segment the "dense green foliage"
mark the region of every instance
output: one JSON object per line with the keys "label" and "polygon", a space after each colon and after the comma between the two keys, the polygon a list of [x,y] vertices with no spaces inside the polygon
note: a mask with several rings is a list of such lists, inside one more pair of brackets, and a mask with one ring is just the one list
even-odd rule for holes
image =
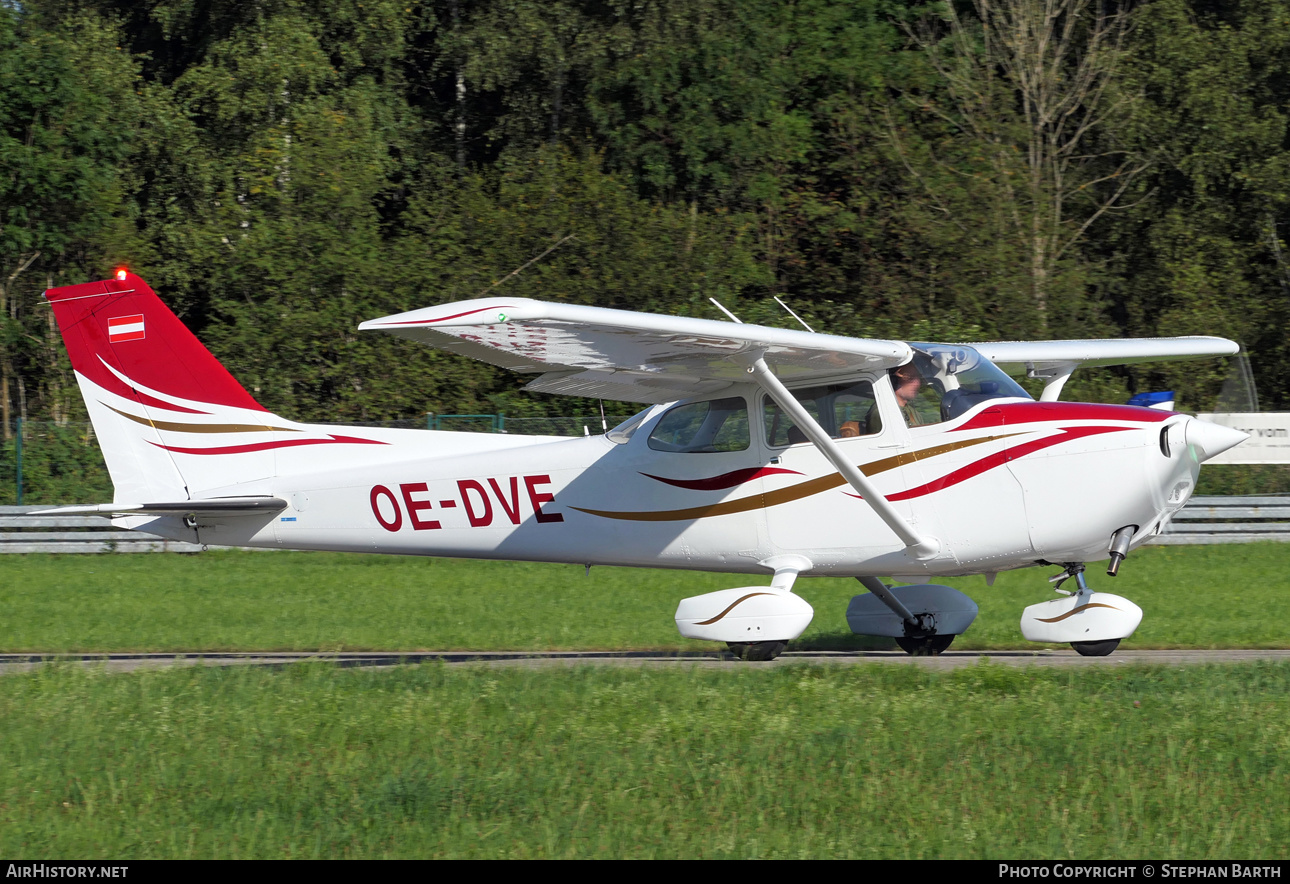
{"label": "dense green foliage", "polygon": [[982,665],[940,674],[914,666],[782,666],[762,670],[731,663],[720,669],[416,667],[360,671],[317,664],[270,670],[193,668],[115,675],[69,667],[0,678],[0,851],[11,857],[364,857],[615,858],[624,857],[1141,858],[1278,857],[1290,837],[1284,797],[1290,785],[1290,667],[1285,664],[1060,670]]}
{"label": "dense green foliage", "polygon": [[[0,591],[0,652],[456,650],[713,650],[715,645],[678,636],[672,619],[679,599],[728,587],[737,581],[728,574],[597,567],[585,575],[581,566],[324,553],[212,551],[198,555],[7,555]],[[1284,648],[1290,646],[1290,599],[1284,590],[1284,544],[1254,544],[1142,548],[1134,552],[1114,582],[1101,576],[1094,585],[1131,597],[1146,610],[1145,620],[1124,648]],[[1009,649],[1025,645],[1017,626],[1024,607],[1053,597],[1044,579],[1056,570],[1031,568],[1001,574],[992,588],[976,577],[945,580],[974,598],[981,610],[969,631],[955,639],[954,649]],[[813,622],[792,650],[894,649],[894,642],[852,635],[845,622],[846,605],[862,588],[851,578],[803,578],[794,589],[816,609]]]}
{"label": "dense green foliage", "polygon": [[[559,248],[503,285],[512,294],[712,317],[711,295],[752,321],[789,324],[769,296],[784,295],[817,326],[844,333],[938,339],[1220,333],[1248,345],[1265,407],[1286,408],[1290,276],[1281,237],[1290,222],[1286,109],[1290,67],[1290,8],[1284,0],[1228,3],[1164,0],[1097,6],[1081,0],[1045,0],[1071,28],[1059,54],[1031,58],[1008,22],[1042,8],[1041,0],[980,4],[926,5],[898,0],[549,0],[355,0],[235,2],[228,0],[27,0],[0,3],[0,415],[62,421],[82,410],[40,290],[103,276],[121,262],[142,273],[266,406],[306,419],[376,420],[439,412],[565,413],[579,406],[523,395],[503,372],[353,328],[366,317],[479,294],[558,242]],[[1220,364],[1077,373],[1067,396],[1118,400],[1132,390],[1172,386],[1187,409],[1211,405],[1227,369]]]}

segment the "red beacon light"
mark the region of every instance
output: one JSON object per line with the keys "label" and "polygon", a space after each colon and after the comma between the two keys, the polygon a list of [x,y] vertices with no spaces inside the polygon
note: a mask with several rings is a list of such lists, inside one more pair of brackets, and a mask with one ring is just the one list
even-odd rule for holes
{"label": "red beacon light", "polygon": [[127,270],[124,268],[119,268],[115,273],[115,278],[119,281],[125,281],[127,274]]}

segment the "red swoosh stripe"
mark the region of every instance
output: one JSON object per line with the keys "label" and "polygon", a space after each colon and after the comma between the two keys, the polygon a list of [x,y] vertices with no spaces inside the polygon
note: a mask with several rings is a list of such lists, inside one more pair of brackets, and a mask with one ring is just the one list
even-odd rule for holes
{"label": "red swoosh stripe", "polygon": [[1028,402],[998,405],[988,408],[961,426],[957,427],[952,431],[974,430],[1029,423],[1072,420],[1085,421],[1130,421],[1140,423],[1152,423],[1165,421],[1176,413],[1134,406],[1051,402]]}
{"label": "red swoosh stripe", "polygon": [[688,480],[667,478],[650,474],[641,473],[652,479],[674,486],[691,490],[719,490],[734,487],[757,478],[780,474],[804,475],[798,471],[781,468],[761,467],[750,467],[709,478]]}
{"label": "red swoosh stripe", "polygon": [[394,323],[388,323],[382,324],[388,326],[405,326],[426,325],[463,317],[490,310],[515,309],[510,305],[499,305],[492,307],[479,308],[448,316],[423,320]]}
{"label": "red swoosh stripe", "polygon": [[[1126,427],[1076,427],[1072,428],[1061,428],[1060,434],[1030,441],[980,459],[923,485],[887,496],[888,501],[897,502],[924,496],[965,481],[1010,461],[1061,443],[1088,436],[1117,432],[1133,429]],[[860,496],[849,492],[843,492],[850,496],[860,498]]]}
{"label": "red swoosh stripe", "polygon": [[123,382],[114,374],[106,370],[101,370],[96,376],[87,378],[91,382],[116,395],[128,399],[133,399],[147,407],[159,408],[174,412],[197,414],[206,414],[210,413],[170,403],[156,398],[134,388]]}
{"label": "red swoosh stripe", "polygon": [[342,443],[353,444],[390,444],[385,442],[355,437],[331,435],[326,439],[295,439],[261,443],[255,443],[214,448],[192,448],[163,445],[147,440],[152,444],[171,452],[195,455],[214,455],[246,453],[307,445]]}

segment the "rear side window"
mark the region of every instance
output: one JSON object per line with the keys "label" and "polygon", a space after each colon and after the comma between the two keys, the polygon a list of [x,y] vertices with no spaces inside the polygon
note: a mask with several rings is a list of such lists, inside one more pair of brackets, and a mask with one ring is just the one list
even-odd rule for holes
{"label": "rear side window", "polygon": [[[876,407],[872,384],[866,380],[848,384],[838,384],[795,389],[790,391],[797,400],[831,437],[836,439],[873,435],[881,432],[881,421]],[[764,418],[767,440],[773,448],[808,442],[806,434],[793,423],[792,419],[767,397],[764,401]]]}
{"label": "rear side window", "polygon": [[657,451],[689,453],[708,453],[746,450],[750,444],[748,404],[741,398],[727,398],[678,406],[664,414],[649,437],[648,446]]}

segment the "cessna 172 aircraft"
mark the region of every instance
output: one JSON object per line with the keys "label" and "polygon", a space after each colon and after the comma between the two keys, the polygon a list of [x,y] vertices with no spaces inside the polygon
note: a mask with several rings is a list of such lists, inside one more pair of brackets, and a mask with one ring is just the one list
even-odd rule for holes
{"label": "cessna 172 aircraft", "polygon": [[[771,581],[681,600],[675,620],[683,636],[724,642],[742,659],[771,660],[812,621],[813,608],[792,590],[798,575],[855,576],[868,591],[853,598],[846,619],[855,633],[893,637],[909,653],[938,653],[969,626],[978,610],[969,597],[929,578],[996,572],[1037,565],[1061,567],[1056,583],[1073,577],[1078,590],[1026,608],[1020,627],[1029,641],[1069,643],[1086,655],[1108,654],[1138,627],[1143,611],[1127,599],[1088,588],[1083,563],[1110,558],[1110,576],[1129,552],[1156,534],[1189,499],[1203,461],[1243,441],[1245,434],[1182,414],[1145,408],[1056,401],[1063,384],[1076,367],[1232,355],[1238,346],[1216,337],[950,344],[861,339],[743,324],[499,297],[439,305],[364,322],[359,328],[394,334],[533,376],[525,389],[648,404],[645,410],[603,435],[561,438],[302,424],[268,412],[252,398],[139,277],[122,269],[113,279],[47,290],[115,486],[115,502],[46,512],[112,514],[116,525],[203,544],[695,569],[768,576]],[[1037,402],[1009,376],[1024,374],[1048,382]]]}

